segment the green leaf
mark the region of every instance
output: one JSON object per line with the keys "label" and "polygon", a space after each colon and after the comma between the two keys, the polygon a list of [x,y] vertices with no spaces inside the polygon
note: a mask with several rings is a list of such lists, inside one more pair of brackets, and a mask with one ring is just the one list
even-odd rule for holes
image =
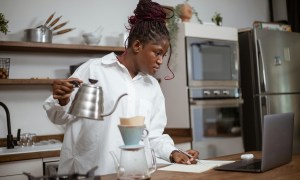
{"label": "green leaf", "polygon": [[5,19],[5,17],[3,13],[0,13],[0,32],[4,33],[6,35],[8,31],[8,23],[9,21]]}

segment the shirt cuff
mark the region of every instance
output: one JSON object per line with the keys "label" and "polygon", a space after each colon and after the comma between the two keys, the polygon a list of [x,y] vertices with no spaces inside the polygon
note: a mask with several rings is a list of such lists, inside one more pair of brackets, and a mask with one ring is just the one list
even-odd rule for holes
{"label": "shirt cuff", "polygon": [[177,150],[173,150],[170,154],[170,155],[169,159],[171,163],[175,163],[173,156],[174,153],[177,152],[181,152]]}
{"label": "shirt cuff", "polygon": [[58,100],[53,98],[53,96],[50,96],[46,101],[43,106],[46,111],[52,109],[58,111],[66,111],[70,108],[70,104],[71,104],[69,100],[69,103],[64,106],[62,106],[60,105]]}

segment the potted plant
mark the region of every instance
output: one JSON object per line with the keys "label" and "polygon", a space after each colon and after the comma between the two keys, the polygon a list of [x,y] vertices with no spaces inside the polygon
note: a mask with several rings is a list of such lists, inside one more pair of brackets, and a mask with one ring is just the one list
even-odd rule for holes
{"label": "potted plant", "polygon": [[8,23],[9,21],[5,19],[5,17],[3,13],[0,13],[0,32],[4,33],[6,35],[8,31]]}
{"label": "potted plant", "polygon": [[183,4],[179,4],[174,7],[173,10],[173,15],[167,22],[167,26],[168,30],[169,30],[172,48],[175,49],[176,43],[177,34],[178,30],[178,23],[183,22],[189,22],[190,19],[192,15],[196,15],[195,16],[200,24],[203,24],[201,20],[198,16],[198,14],[194,8],[188,4],[188,0],[186,0]]}
{"label": "potted plant", "polygon": [[216,12],[215,11],[215,15],[212,17],[211,21],[212,19],[212,23],[213,21],[216,25],[221,26],[222,26],[222,21],[223,19],[220,13]]}

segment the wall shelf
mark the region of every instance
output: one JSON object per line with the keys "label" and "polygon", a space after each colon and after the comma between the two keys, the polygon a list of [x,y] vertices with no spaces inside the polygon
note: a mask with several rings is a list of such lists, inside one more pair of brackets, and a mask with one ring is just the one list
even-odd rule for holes
{"label": "wall shelf", "polygon": [[[104,46],[95,46],[75,44],[62,44],[44,43],[32,42],[12,41],[0,41],[0,52],[6,51],[13,52],[22,52],[57,53],[67,53],[78,54],[82,53],[91,54],[100,54],[114,52],[117,54],[124,52],[125,48],[124,47]],[[0,85],[52,85],[54,79],[0,79]]]}
{"label": "wall shelf", "polygon": [[0,79],[0,85],[52,85],[52,84],[55,79]]}
{"label": "wall shelf", "polygon": [[72,44],[61,44],[45,43],[31,42],[11,41],[0,41],[0,51],[11,51],[32,52],[41,52],[62,53],[82,53],[97,54],[114,52],[117,53],[122,53],[125,49],[124,47],[104,46],[92,46],[88,45]]}

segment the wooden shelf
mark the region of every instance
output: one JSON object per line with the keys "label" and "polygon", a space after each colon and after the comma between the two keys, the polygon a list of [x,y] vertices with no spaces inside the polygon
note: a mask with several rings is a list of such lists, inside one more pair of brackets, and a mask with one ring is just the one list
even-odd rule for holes
{"label": "wooden shelf", "polygon": [[54,80],[55,79],[0,79],[0,85],[52,85],[52,84]]}
{"label": "wooden shelf", "polygon": [[0,51],[12,51],[33,52],[43,52],[64,53],[82,53],[97,54],[114,52],[118,54],[118,53],[122,53],[125,49],[124,47],[103,46],[97,46],[69,44],[61,44],[45,43],[31,42],[11,41],[0,41]]}

